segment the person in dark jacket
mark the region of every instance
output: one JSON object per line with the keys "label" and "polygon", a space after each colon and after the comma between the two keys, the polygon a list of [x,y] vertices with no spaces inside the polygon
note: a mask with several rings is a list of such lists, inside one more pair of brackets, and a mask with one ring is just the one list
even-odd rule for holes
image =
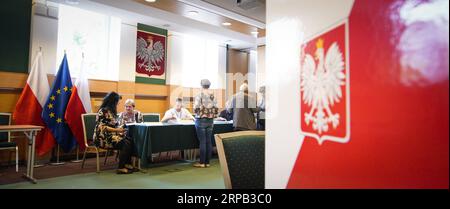
{"label": "person in dark jacket", "polygon": [[256,104],[256,99],[248,93],[248,85],[245,83],[240,86],[240,91],[232,97],[229,108],[227,108],[228,112],[233,112],[233,126],[235,131],[256,130],[256,122],[255,115],[258,111]]}

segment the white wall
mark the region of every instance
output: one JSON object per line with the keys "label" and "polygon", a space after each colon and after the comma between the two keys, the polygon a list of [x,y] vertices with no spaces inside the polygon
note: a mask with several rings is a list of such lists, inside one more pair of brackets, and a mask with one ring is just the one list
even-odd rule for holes
{"label": "white wall", "polygon": [[261,46],[257,48],[257,57],[256,76],[256,86],[258,90],[261,86],[265,85],[266,79],[266,63],[265,50],[265,46]]}
{"label": "white wall", "polygon": [[122,23],[121,26],[120,50],[119,73],[119,81],[130,81],[135,82],[135,68],[136,46],[137,28],[136,24]]}
{"label": "white wall", "polygon": [[249,91],[252,92],[257,92],[257,83],[256,79],[257,75],[257,66],[258,54],[256,50],[251,50],[249,51],[248,62],[248,81]]}
{"label": "white wall", "polygon": [[172,33],[171,32],[168,36],[168,48],[167,46],[168,60],[167,67],[168,71],[166,76],[167,80],[167,84],[174,85],[181,85],[183,76],[182,75],[182,64],[183,60],[182,57],[182,53],[183,51],[181,47],[183,43],[183,42],[182,38],[180,34]]}
{"label": "white wall", "polygon": [[32,29],[31,48],[30,53],[31,59],[30,64],[34,59],[37,52],[41,49],[43,56],[43,64],[46,74],[55,74],[56,71],[55,66],[57,66],[56,59],[57,47],[58,25],[58,20],[53,18],[36,15],[33,15],[32,20]]}
{"label": "white wall", "polygon": [[266,188],[286,188],[287,183],[303,141],[303,136],[299,134],[300,120],[300,91],[300,45],[308,38],[323,31],[325,29],[348,16],[354,0],[319,0],[315,1],[307,0],[268,0],[266,5],[267,9],[266,66],[266,78],[271,78],[266,80],[267,107],[266,117],[267,121],[266,126],[266,164],[265,168]]}
{"label": "white wall", "polygon": [[[183,82],[183,74],[183,34],[174,32],[170,32],[168,39],[168,62],[167,69],[168,67],[167,78],[167,84],[181,86]],[[217,89],[225,89],[226,81],[225,83],[226,71],[226,48],[223,46],[219,46],[218,73],[219,78],[217,83],[212,85],[212,88]],[[197,85],[200,87],[200,77]]]}

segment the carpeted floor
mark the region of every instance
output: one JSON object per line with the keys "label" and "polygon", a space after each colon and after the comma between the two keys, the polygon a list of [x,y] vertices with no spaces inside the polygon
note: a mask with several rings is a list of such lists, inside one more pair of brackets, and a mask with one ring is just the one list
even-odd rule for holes
{"label": "carpeted floor", "polygon": [[[67,162],[63,165],[56,166],[50,165],[46,165],[42,167],[34,168],[34,177],[38,179],[44,179],[56,177],[63,176],[78,174],[96,172],[96,165],[95,158],[90,158],[86,160],[85,168],[81,170],[81,163],[77,163]],[[0,185],[8,184],[26,181],[22,176],[23,173],[26,173],[26,165],[24,165],[19,167],[19,171],[17,174],[15,171],[15,167],[13,166],[0,168]],[[114,170],[117,166],[117,162],[115,162],[114,157],[109,157],[106,165],[103,165],[103,157],[99,159],[101,163],[100,170]]]}
{"label": "carpeted floor", "polygon": [[[114,189],[118,188],[133,189],[153,189],[173,189],[177,188],[190,189],[224,189],[224,183],[218,160],[214,159],[211,163],[211,167],[207,168],[194,168],[191,163],[180,161],[174,161],[155,165],[151,168],[144,169],[144,171],[125,175],[119,175],[115,173],[116,164],[113,158],[106,166],[102,166],[102,172],[98,173],[95,172],[95,159],[89,159],[86,167],[82,170],[79,163],[67,163],[61,166],[52,166],[48,165],[35,169],[35,176],[38,180],[38,184],[32,184],[21,177],[21,174],[25,171],[25,167],[21,167],[20,172],[16,173],[12,167],[7,169],[7,173],[4,169],[0,170],[0,189],[97,189]],[[59,177],[55,177],[56,172]]]}

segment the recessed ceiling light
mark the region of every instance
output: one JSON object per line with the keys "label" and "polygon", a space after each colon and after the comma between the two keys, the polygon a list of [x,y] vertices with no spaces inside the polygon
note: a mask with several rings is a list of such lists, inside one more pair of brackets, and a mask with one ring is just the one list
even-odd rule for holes
{"label": "recessed ceiling light", "polygon": [[230,26],[232,24],[228,22],[225,22],[221,24],[224,26]]}
{"label": "recessed ceiling light", "polygon": [[256,35],[258,35],[259,32],[257,31],[252,31],[251,34]]}
{"label": "recessed ceiling light", "polygon": [[79,4],[79,0],[66,0],[65,2],[68,4],[74,5],[78,5]]}
{"label": "recessed ceiling light", "polygon": [[144,0],[147,2],[151,3],[156,2],[156,0]]}
{"label": "recessed ceiling light", "polygon": [[194,16],[199,14],[199,12],[197,11],[188,11],[188,15]]}

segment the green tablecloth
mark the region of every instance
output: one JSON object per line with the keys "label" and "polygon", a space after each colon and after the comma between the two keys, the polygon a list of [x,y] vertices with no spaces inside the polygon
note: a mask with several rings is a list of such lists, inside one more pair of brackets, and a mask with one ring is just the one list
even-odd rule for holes
{"label": "green tablecloth", "polygon": [[[141,161],[142,166],[147,166],[152,156],[152,153],[156,153],[168,151],[190,149],[199,148],[199,141],[198,141],[194,124],[185,124],[181,125],[154,123],[144,123],[142,124],[135,124],[129,125],[128,135],[133,139],[136,148],[137,154]],[[232,123],[215,122],[213,130],[213,134],[219,134],[233,131]],[[213,136],[212,139],[213,144],[215,147],[215,141]]]}

